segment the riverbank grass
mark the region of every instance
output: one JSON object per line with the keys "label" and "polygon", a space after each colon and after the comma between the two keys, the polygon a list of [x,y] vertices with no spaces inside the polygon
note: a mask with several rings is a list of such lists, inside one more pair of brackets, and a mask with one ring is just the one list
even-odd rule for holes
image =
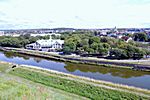
{"label": "riverbank grass", "polygon": [[126,90],[122,91],[115,89],[102,87],[97,85],[93,83],[94,84],[88,84],[88,83],[75,80],[72,78],[60,78],[62,77],[58,74],[56,75],[48,73],[44,73],[39,71],[37,72],[36,70],[32,70],[28,68],[23,68],[19,67],[21,68],[17,68],[12,71],[10,71],[10,74],[18,76],[32,81],[38,83],[48,86],[56,88],[72,93],[79,95],[95,100],[113,99],[122,100],[148,100],[149,97],[148,96],[135,94],[131,92],[127,92]]}
{"label": "riverbank grass", "polygon": [[2,62],[0,62],[0,100],[74,100],[75,97],[75,100],[88,100],[88,98],[87,98],[73,94],[67,92],[51,87],[41,84],[33,82],[34,81],[27,80],[23,78],[9,74],[9,72],[13,71],[12,66],[13,64]]}

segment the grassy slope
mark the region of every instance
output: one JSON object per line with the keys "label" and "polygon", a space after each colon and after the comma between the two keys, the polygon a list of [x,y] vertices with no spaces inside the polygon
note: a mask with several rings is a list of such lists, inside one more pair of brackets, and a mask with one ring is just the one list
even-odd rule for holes
{"label": "grassy slope", "polygon": [[30,100],[43,100],[47,99],[54,100],[73,100],[75,98],[77,100],[82,100],[87,99],[80,96],[76,95],[60,90],[50,87],[27,80],[16,76],[13,76],[7,73],[7,72],[11,70],[8,70],[10,65],[12,64],[8,64],[0,62],[0,100],[23,100],[21,99]]}
{"label": "grassy slope", "polygon": [[[144,96],[140,96],[136,94],[128,92],[121,91],[115,90],[110,89],[95,85],[94,84],[96,83],[91,84],[85,83],[89,81],[82,82],[85,80],[81,80],[83,81],[69,79],[68,76],[60,74],[56,74],[41,70],[39,70],[31,68],[21,68],[21,67],[13,69],[7,66],[12,66],[11,64],[1,63],[0,61],[0,77],[1,75],[0,82],[0,99],[10,99],[8,98],[15,99],[21,99],[34,100],[39,99],[62,100],[62,99],[67,100],[65,99],[71,100],[76,99],[74,100],[81,99],[81,100],[85,99],[85,98],[75,95],[73,95],[76,94],[93,99],[98,100],[109,99],[113,99],[131,100],[148,100],[149,98]],[[71,77],[74,79],[75,79],[75,77]],[[8,72],[10,73],[12,74],[8,74]],[[66,76],[67,78],[63,78]],[[74,94],[72,94],[70,93],[74,93]],[[60,90],[57,89],[62,89]]]}
{"label": "grassy slope", "polygon": [[119,99],[126,100],[140,100],[149,99],[146,97],[140,96],[133,93],[130,93],[122,91],[115,90],[109,89],[105,89],[107,88],[97,86],[92,84],[87,84],[83,82],[78,82],[80,81],[73,80],[62,78],[58,75],[45,74],[41,72],[37,72],[33,70],[31,70],[27,68],[16,68],[15,70],[10,72],[10,73],[15,75],[18,76],[25,78],[29,80],[49,86],[64,90],[65,91],[73,93],[90,98],[96,100],[111,99],[115,100],[113,99],[121,100]]}

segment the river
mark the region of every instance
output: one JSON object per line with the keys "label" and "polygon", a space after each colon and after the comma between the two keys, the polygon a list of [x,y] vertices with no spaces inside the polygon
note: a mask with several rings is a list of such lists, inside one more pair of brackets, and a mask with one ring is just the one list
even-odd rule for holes
{"label": "river", "polygon": [[127,69],[117,68],[110,68],[98,66],[91,65],[79,64],[67,63],[55,61],[50,60],[41,58],[24,55],[20,54],[16,54],[11,52],[6,52],[0,51],[0,61],[12,62],[13,63],[29,65],[36,66],[52,70],[54,70],[67,73],[73,74],[75,75],[87,77],[99,80],[102,80],[126,85],[138,87],[148,89],[150,90],[150,72],[136,71],[131,70]]}

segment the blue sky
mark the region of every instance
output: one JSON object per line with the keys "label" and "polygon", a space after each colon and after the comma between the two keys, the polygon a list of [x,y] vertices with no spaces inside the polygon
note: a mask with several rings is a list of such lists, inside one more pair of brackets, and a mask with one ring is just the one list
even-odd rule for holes
{"label": "blue sky", "polygon": [[124,27],[128,28],[133,27],[150,27],[150,12],[149,14],[150,6],[150,0],[0,0],[0,29],[13,29],[40,28],[51,28],[60,27],[81,28],[102,28],[109,27],[111,28],[116,26],[119,27]]}

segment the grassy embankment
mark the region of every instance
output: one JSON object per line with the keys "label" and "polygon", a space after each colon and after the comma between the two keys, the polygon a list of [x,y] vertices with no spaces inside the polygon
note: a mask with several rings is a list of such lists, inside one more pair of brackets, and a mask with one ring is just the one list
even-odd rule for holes
{"label": "grassy embankment", "polygon": [[88,100],[87,98],[83,97],[73,94],[67,92],[51,87],[41,84],[33,82],[29,80],[9,74],[8,72],[12,70],[11,68],[12,64],[4,63],[5,62],[0,62],[0,100],[46,100],[75,100]]}
{"label": "grassy embankment", "polygon": [[[60,72],[56,72],[39,69],[23,67],[18,67],[14,69],[11,68],[12,64],[4,63],[0,63],[0,75],[2,76],[0,79],[1,83],[0,84],[0,99],[23,99],[21,98],[30,99],[55,99],[53,100],[60,99],[70,99],[72,100],[73,98],[78,99],[86,99],[82,97],[83,96],[92,99],[96,100],[111,99],[115,99],[120,100],[118,99],[131,100],[148,100],[150,95],[150,91],[148,90],[139,89],[135,88],[111,83],[102,81],[98,81],[94,80],[67,74],[62,73]],[[74,94],[70,94],[70,93],[74,93]],[[78,95],[74,95],[75,93],[76,94]],[[81,95],[80,96],[76,96],[79,95]],[[62,90],[57,90],[60,89]]]}
{"label": "grassy embankment", "polygon": [[88,80],[84,78],[79,78],[75,76],[71,76],[58,73],[55,73],[47,71],[39,70],[32,68],[25,68],[20,67],[18,68],[17,68],[12,71],[10,71],[10,74],[12,74],[38,83],[48,86],[56,88],[72,93],[79,95],[95,100],[113,99],[121,100],[119,99],[126,100],[147,100],[149,99],[150,91],[148,90],[144,90],[140,89],[132,88],[125,86],[117,85],[113,85],[113,83],[102,82],[92,81]]}

